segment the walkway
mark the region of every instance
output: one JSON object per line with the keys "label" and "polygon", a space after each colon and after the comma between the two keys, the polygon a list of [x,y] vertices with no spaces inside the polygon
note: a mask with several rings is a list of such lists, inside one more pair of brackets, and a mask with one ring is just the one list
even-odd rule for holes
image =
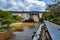
{"label": "walkway", "polygon": [[[44,25],[42,25],[42,26],[40,25],[40,27],[36,33],[36,34],[34,35],[33,40],[60,40],[60,26],[55,24],[48,21],[44,21]],[[38,32],[39,31],[39,32]],[[38,34],[37,34],[38,33]]]}
{"label": "walkway", "polygon": [[46,26],[52,39],[53,40],[60,40],[60,26],[55,24],[48,21],[45,21]]}

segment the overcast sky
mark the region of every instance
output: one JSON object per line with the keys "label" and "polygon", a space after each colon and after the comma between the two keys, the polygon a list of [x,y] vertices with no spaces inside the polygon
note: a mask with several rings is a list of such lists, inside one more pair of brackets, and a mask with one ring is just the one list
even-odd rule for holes
{"label": "overcast sky", "polygon": [[7,11],[44,11],[46,9],[47,5],[48,4],[52,3],[52,1],[46,0],[40,1],[42,0],[0,0],[0,9]]}

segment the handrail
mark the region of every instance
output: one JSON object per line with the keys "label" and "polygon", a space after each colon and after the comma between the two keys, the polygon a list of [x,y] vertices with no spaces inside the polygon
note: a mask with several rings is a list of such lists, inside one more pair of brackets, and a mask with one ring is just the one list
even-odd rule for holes
{"label": "handrail", "polygon": [[33,40],[38,40],[40,36],[42,28],[42,26],[45,24],[41,24],[38,29],[35,35],[34,36]]}

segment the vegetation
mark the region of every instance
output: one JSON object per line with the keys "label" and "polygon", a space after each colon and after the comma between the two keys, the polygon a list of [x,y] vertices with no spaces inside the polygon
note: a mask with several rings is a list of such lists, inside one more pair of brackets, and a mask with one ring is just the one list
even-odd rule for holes
{"label": "vegetation", "polygon": [[42,20],[47,20],[60,25],[60,2],[59,1],[55,1],[55,3],[53,4],[49,4],[47,8],[46,9],[46,10],[50,10],[50,12],[48,13],[43,13],[42,18],[39,19]]}
{"label": "vegetation", "polygon": [[12,17],[14,18],[11,18],[19,22],[22,22],[22,17],[17,15],[13,15]]}
{"label": "vegetation", "polygon": [[10,29],[10,25],[11,23],[20,22],[22,21],[22,17],[18,16],[19,15],[14,15],[10,12],[8,12],[0,10],[0,31],[7,29]]}

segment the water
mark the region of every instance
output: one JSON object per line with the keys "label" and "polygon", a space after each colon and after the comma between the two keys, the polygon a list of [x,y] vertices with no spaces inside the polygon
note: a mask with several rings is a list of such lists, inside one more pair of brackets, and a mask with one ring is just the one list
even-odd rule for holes
{"label": "water", "polygon": [[38,27],[31,28],[27,27],[24,27],[24,31],[20,32],[14,32],[13,34],[14,36],[8,40],[32,40],[32,38],[33,32],[37,31],[37,29]]}

